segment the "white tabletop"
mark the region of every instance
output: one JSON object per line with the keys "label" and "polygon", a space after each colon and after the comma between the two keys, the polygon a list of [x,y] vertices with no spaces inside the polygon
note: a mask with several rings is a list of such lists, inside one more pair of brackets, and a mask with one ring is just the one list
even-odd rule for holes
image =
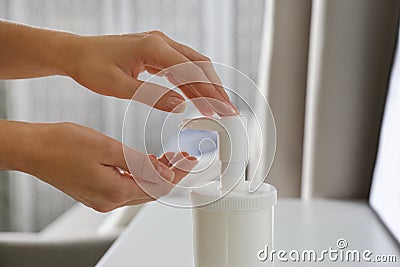
{"label": "white tabletop", "polygon": [[[294,249],[300,250],[311,249],[319,252],[330,247],[337,249],[337,239],[344,238],[348,244],[348,249],[363,251],[370,250],[376,255],[395,255],[398,263],[386,263],[385,266],[398,266],[400,261],[400,248],[373,212],[365,202],[325,200],[316,200],[305,202],[293,199],[279,199],[275,211],[275,249],[290,251]],[[185,209],[172,208],[159,203],[151,203],[144,207],[99,262],[97,266],[135,266],[152,267],[159,266],[184,267],[193,266],[192,241],[192,229],[191,210]],[[275,262],[275,266],[342,266],[343,262],[328,263],[327,259],[322,263],[308,263],[300,264]],[[364,263],[352,264],[346,263],[346,266],[381,266],[376,263]]]}

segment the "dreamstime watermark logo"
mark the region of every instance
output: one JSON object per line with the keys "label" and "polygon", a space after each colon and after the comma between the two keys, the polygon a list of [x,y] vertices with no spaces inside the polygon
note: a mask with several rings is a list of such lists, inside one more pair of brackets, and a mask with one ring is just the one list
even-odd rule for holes
{"label": "dreamstime watermark logo", "polygon": [[271,249],[267,246],[263,249],[258,251],[257,254],[258,260],[262,262],[273,262],[277,261],[284,262],[354,262],[377,263],[396,263],[397,259],[396,255],[381,255],[375,254],[370,250],[366,250],[348,249],[349,244],[345,238],[339,238],[336,243],[336,248],[332,247],[319,251],[313,249],[299,250],[279,250]]}

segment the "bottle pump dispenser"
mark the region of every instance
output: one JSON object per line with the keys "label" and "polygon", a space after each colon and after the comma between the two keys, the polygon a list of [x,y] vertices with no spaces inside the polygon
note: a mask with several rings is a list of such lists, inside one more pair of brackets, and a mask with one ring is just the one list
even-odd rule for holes
{"label": "bottle pump dispenser", "polygon": [[[258,252],[266,247],[272,250],[273,240],[273,219],[274,212],[273,208],[277,200],[277,193],[275,188],[271,185],[263,183],[255,193],[249,191],[250,181],[246,181],[245,171],[248,159],[248,152],[249,142],[247,134],[247,118],[239,116],[220,117],[202,117],[182,121],[181,128],[215,131],[218,133],[218,157],[221,162],[221,173],[219,181],[212,181],[205,186],[191,189],[190,198],[193,205],[193,241],[194,263],[196,267],[239,267],[272,266],[271,262],[261,262],[258,257]],[[257,145],[257,140],[250,145]]]}

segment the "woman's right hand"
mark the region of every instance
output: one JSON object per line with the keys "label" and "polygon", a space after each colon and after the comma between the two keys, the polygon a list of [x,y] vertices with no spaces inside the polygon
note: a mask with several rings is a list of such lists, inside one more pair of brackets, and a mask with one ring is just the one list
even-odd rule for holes
{"label": "woman's right hand", "polygon": [[[171,152],[158,159],[153,155],[148,155],[123,146],[121,143],[94,130],[80,125],[69,123],[31,123],[21,123],[25,127],[23,136],[16,148],[20,156],[15,166],[6,166],[9,168],[29,173],[50,184],[77,200],[94,209],[101,212],[106,212],[122,206],[139,204],[151,201],[169,192],[197,163],[197,159],[184,152],[175,155]],[[142,183],[151,184],[151,188],[156,189],[156,194],[149,195],[142,190]],[[128,156],[124,158],[124,152]],[[127,165],[125,158],[129,160]],[[171,166],[170,162],[176,163]]]}

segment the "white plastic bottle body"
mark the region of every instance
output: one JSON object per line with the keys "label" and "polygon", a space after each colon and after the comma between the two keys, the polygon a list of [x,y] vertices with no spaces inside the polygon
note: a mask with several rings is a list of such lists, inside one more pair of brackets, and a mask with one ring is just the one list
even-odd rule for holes
{"label": "white plastic bottle body", "polygon": [[193,206],[193,235],[194,261],[195,267],[250,267],[273,266],[273,262],[259,260],[259,252],[265,250],[265,248],[272,249],[273,242],[274,206],[277,201],[277,193],[274,186],[264,183],[254,192],[250,190],[251,181],[247,180],[245,176],[248,159],[248,151],[249,143],[247,131],[247,118],[239,116],[227,116],[222,118],[202,117],[182,121],[181,128],[214,131],[218,132],[218,158],[221,163],[220,177],[219,181],[210,182],[191,188],[190,197]]}
{"label": "white plastic bottle body", "polygon": [[209,210],[205,207],[196,208],[192,210],[193,216],[193,234],[194,242],[193,246],[194,252],[194,267],[269,267],[274,266],[272,262],[258,260],[258,252],[266,247],[272,250],[273,244],[273,238],[274,206],[265,208],[252,210],[238,211],[221,211]]}

